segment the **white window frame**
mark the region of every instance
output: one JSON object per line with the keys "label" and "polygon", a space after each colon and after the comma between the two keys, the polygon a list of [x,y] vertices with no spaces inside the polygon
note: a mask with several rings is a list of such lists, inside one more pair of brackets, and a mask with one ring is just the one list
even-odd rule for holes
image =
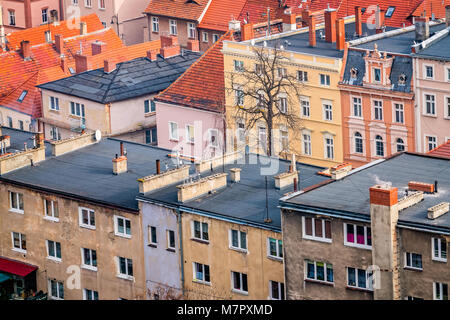
{"label": "white window frame", "polygon": [[[368,245],[368,228],[372,228],[371,227],[358,224],[348,223],[344,222],[343,224],[344,232],[344,245],[346,246],[364,249],[371,250],[372,250],[372,245]],[[357,241],[357,227],[359,226],[364,228],[364,240],[365,244],[358,244]],[[347,239],[347,225],[349,225],[353,226],[354,234],[354,238],[355,242],[348,242]],[[371,243],[372,241],[372,229],[371,231]]]}
{"label": "white window frame", "polygon": [[[444,285],[447,286],[447,301],[448,299],[448,285],[447,283],[437,282],[433,282],[433,300],[444,300],[443,297],[443,291]],[[439,288],[440,296],[438,299],[436,292],[438,287]]]}
{"label": "white window frame", "polygon": [[[442,258],[441,248],[442,246],[442,241],[446,241],[445,239],[441,238],[432,237],[431,240],[432,258],[433,261],[443,262],[447,262],[448,250],[448,246],[446,242],[446,257],[444,258]],[[434,240],[437,239],[438,241],[438,248],[439,256],[435,256],[435,249]]]}
{"label": "white window frame", "polygon": [[[117,256],[116,259],[117,268],[117,272],[116,276],[119,278],[127,280],[134,281],[134,269],[133,260],[129,258],[121,257]],[[125,260],[125,265],[126,273],[121,273],[120,264],[120,258],[126,259]],[[133,275],[129,275],[128,264],[129,259],[131,262],[133,271]]]}
{"label": "white window frame", "polygon": [[92,8],[92,0],[87,0],[83,1],[85,2],[85,7],[88,8]]}
{"label": "white window frame", "polygon": [[[9,199],[10,207],[9,211],[21,214],[24,214],[24,205],[23,194],[19,192],[12,191],[8,191],[9,193]],[[12,205],[12,197],[15,196],[16,198],[16,202],[18,206],[19,207],[15,208]],[[22,198],[22,204],[23,208],[21,210],[20,207],[20,198]]]}
{"label": "white window frame", "polygon": [[[308,82],[308,71],[302,70],[297,70],[297,79],[299,82],[304,83]],[[305,76],[306,74],[306,78]]]}
{"label": "white window frame", "polygon": [[[375,136],[374,142],[374,146],[375,156],[378,157],[385,157],[386,152],[385,147],[385,142],[382,135],[378,134]],[[377,142],[381,142],[382,144],[382,153],[384,154],[378,154],[378,151]],[[381,137],[381,140],[376,137],[379,136]]]}
{"label": "white window frame", "polygon": [[[302,154],[304,155],[311,156],[312,154],[312,136],[310,131],[303,131],[302,134]],[[309,140],[304,140],[305,136],[309,136]],[[308,148],[305,148],[307,145],[309,150],[305,150]],[[308,151],[309,151],[309,153],[305,152]]]}
{"label": "white window frame", "polygon": [[54,111],[58,111],[60,110],[59,103],[59,98],[57,97],[50,96],[49,99],[49,109]]}
{"label": "white window frame", "polygon": [[[89,289],[84,288],[83,291],[83,300],[99,300],[99,295],[97,291]],[[92,294],[91,299],[88,299],[89,291]],[[94,299],[94,293],[97,293],[97,299]]]}
{"label": "white window frame", "polygon": [[[372,277],[373,280],[373,272],[371,276],[370,274],[366,269],[362,269],[354,267],[346,267],[346,286],[350,288],[354,288],[359,290],[368,291],[373,291],[373,282],[370,277]],[[364,288],[360,287],[359,284],[358,270],[361,270],[365,272],[366,283],[366,287]],[[355,269],[355,281],[356,285],[349,285],[349,268]]]}
{"label": "white window frame", "polygon": [[217,42],[220,38],[221,37],[217,34],[213,34],[213,43]]}
{"label": "white window frame", "polygon": [[[269,281],[269,296],[270,300],[283,300],[285,299],[284,294],[284,283],[276,281],[270,280]],[[276,284],[278,291],[279,298],[274,298],[272,294],[272,284]]]}
{"label": "white window frame", "polygon": [[[100,10],[106,10],[106,0],[99,0],[99,4],[98,5]],[[102,5],[103,3],[103,7]]]}
{"label": "white window frame", "polygon": [[[335,157],[334,138],[332,135],[324,135],[324,158],[327,159],[334,159]],[[331,155],[330,157],[329,150],[331,151]],[[332,141],[331,142],[331,145],[328,140]]]}
{"label": "white window frame", "polygon": [[[445,95],[444,98],[444,119],[450,119],[450,95]],[[449,69],[450,71],[450,68]]]}
{"label": "white window frame", "polygon": [[44,24],[49,22],[49,13],[48,8],[43,8],[41,9],[41,13],[42,23]]}
{"label": "white window frame", "polygon": [[157,33],[159,33],[159,17],[152,16],[152,32]]}
{"label": "white window frame", "polygon": [[[59,211],[58,202],[54,200],[49,200],[50,199],[45,198],[44,201],[44,219],[49,220],[55,222],[59,222]],[[50,201],[51,203],[51,210],[50,215],[47,209],[47,203]],[[56,206],[58,214],[58,217],[55,217],[55,203],[57,204]]]}
{"label": "white window frame", "polygon": [[[179,141],[178,123],[176,122],[169,121],[169,139],[173,141]],[[176,137],[172,135],[173,133],[173,126],[175,127]]]}
{"label": "white window frame", "polygon": [[[120,237],[129,239],[132,237],[131,224],[131,219],[129,219],[125,217],[117,215],[114,215],[114,229],[115,235]],[[119,219],[122,219],[124,224],[123,223],[124,228],[124,232],[123,233],[119,231]],[[126,224],[127,220],[130,224],[130,234],[126,233]]]}
{"label": "white window frame", "polygon": [[[364,153],[364,138],[362,134],[358,131],[355,131],[353,134],[353,141],[354,147],[353,145],[353,150],[355,154],[363,155]],[[362,150],[360,153],[357,149],[357,145],[356,140],[357,138],[360,139],[361,139],[361,144]],[[357,132],[360,136],[357,137],[356,135]]]}
{"label": "white window frame", "polygon": [[[150,246],[152,246],[157,247],[158,243],[158,237],[157,230],[156,226],[148,225],[148,241]],[[153,236],[152,238],[153,231],[152,233],[152,228],[154,228],[155,232],[155,234],[156,242],[153,242]]]}
{"label": "white window frame", "polygon": [[[231,271],[231,287],[233,292],[245,295],[248,295],[248,274],[242,273],[243,272]],[[234,288],[234,277],[237,275],[239,275],[239,279],[240,287],[239,289]],[[247,288],[247,292],[242,289],[244,288],[243,283],[243,276],[245,274],[246,276]]]}
{"label": "white window frame", "polygon": [[244,62],[242,60],[238,60],[234,59],[233,62],[233,67],[235,72],[242,72],[244,68]]}
{"label": "white window frame", "polygon": [[[190,124],[186,124],[185,129],[185,138],[186,136],[185,142],[189,144],[195,144],[195,126]],[[191,138],[190,132],[190,128],[192,128],[192,136]]]}
{"label": "white window frame", "polygon": [[16,25],[15,12],[14,10],[8,10],[8,21],[9,25],[14,26]]}
{"label": "white window frame", "polygon": [[[15,232],[13,231],[11,232],[12,244],[12,250],[26,255],[27,251],[26,249],[23,249],[23,237],[25,237],[25,245],[26,243],[26,235],[19,232]],[[19,237],[19,248],[15,247],[14,238],[14,234],[17,234]]]}
{"label": "white window frame", "polygon": [[[209,265],[201,264],[203,263],[194,262],[192,263],[193,269],[193,282],[204,284],[211,285],[211,269]],[[203,280],[197,278],[197,270],[196,266],[198,265],[202,266],[202,270]],[[205,277],[206,273],[205,271],[205,267],[206,265],[209,269],[209,281],[206,281]]]}
{"label": "white window frame", "polygon": [[323,100],[322,102],[323,116],[323,120],[326,121],[333,121],[333,109],[332,102],[327,100]]}
{"label": "white window frame", "polygon": [[[50,279],[48,281],[49,290],[48,288],[49,297],[50,296],[52,300],[64,300],[64,298],[61,298],[60,295],[61,294],[59,285],[62,284],[63,290],[63,295],[64,293],[64,282]],[[59,296],[53,296],[52,287],[52,282],[56,282],[57,286],[56,284],[57,295]]]}
{"label": "white window frame", "polygon": [[[438,143],[437,136],[433,135],[429,135],[425,134],[424,138],[425,142],[424,146],[425,148],[425,152],[431,151],[431,150],[435,149],[438,145]],[[433,138],[434,140],[434,146],[433,148],[429,149],[429,138]]]}
{"label": "white window frame", "polygon": [[[373,108],[373,120],[383,121],[384,117],[384,112],[383,108],[384,108],[383,104],[383,100],[374,99],[372,100]],[[379,118],[377,118],[377,110],[379,110],[378,114],[379,116]],[[377,103],[380,103],[378,106]]]}
{"label": "white window frame", "polygon": [[169,22],[169,34],[172,35],[176,35],[178,34],[177,25],[177,21],[172,19],[170,19]]}
{"label": "white window frame", "polygon": [[[283,251],[283,244],[282,240],[270,237],[267,237],[267,257],[273,259],[280,261],[283,261],[284,256]],[[275,240],[276,244],[276,256],[275,256],[271,254],[270,245],[271,240]],[[280,253],[280,241],[282,248]]]}
{"label": "white window frame", "polygon": [[[310,118],[311,112],[310,101],[309,97],[303,96],[302,97],[301,95],[300,100],[301,116],[305,118]],[[307,110],[307,115],[305,111],[305,110]]]}
{"label": "white window frame", "polygon": [[[191,239],[194,239],[203,242],[209,243],[210,239],[210,227],[208,222],[203,222],[199,220],[191,220]],[[200,224],[200,238],[196,237],[195,234],[195,222],[201,223]],[[206,223],[208,230],[208,239],[203,239],[203,225],[205,225]]]}
{"label": "white window frame", "polygon": [[[423,78],[427,80],[434,80],[434,76],[435,74],[434,69],[434,65],[426,64],[424,64],[423,67]],[[430,67],[431,69],[432,75],[430,78],[427,73],[427,68]]]}
{"label": "white window frame", "polygon": [[188,39],[194,39],[196,38],[195,29],[196,31],[195,24],[191,22],[187,22],[187,35]]}
{"label": "white window frame", "polygon": [[[382,69],[379,67],[373,67],[372,70],[373,79],[372,80],[373,83],[380,84],[382,81]],[[376,73],[375,70],[379,70],[379,80],[376,80],[376,76],[375,78]]]}
{"label": "white window frame", "polygon": [[279,105],[279,111],[284,114],[286,114],[288,110],[288,101],[287,96],[283,95],[281,95],[278,97]]}
{"label": "white window frame", "polygon": [[[81,247],[83,248],[80,248],[81,252],[81,262],[82,260],[81,268],[86,269],[93,271],[98,271],[98,262],[97,251],[93,249],[85,248]],[[88,249],[91,262],[91,264],[87,264],[85,260],[85,258],[84,251]],[[93,260],[93,251],[95,251],[97,264],[95,267],[92,262]]]}
{"label": "white window frame", "polygon": [[[316,241],[328,243],[332,243],[332,235],[331,233],[331,238],[326,238],[326,233],[325,222],[328,221],[330,222],[330,231],[331,229],[331,220],[312,217],[307,217],[312,219],[312,236],[306,234],[306,217],[302,215],[302,235],[303,239],[313,240]],[[322,235],[324,236],[320,237],[315,235],[315,220],[321,220],[322,224]]]}
{"label": "white window frame", "polygon": [[[403,124],[405,123],[405,119],[404,104],[402,103],[397,102],[393,102],[393,119],[395,120],[394,122],[399,124]],[[400,115],[401,113],[401,121],[397,121],[397,111]],[[399,109],[397,108],[400,107]]]}
{"label": "white window frame", "polygon": [[[399,137],[395,139],[396,151],[397,152],[401,152],[406,151],[406,145],[403,137]],[[403,151],[399,151],[399,146],[403,146]],[[403,142],[401,143],[398,142],[399,139]]]}
{"label": "white window frame", "polygon": [[[96,228],[95,214],[95,210],[89,208],[83,207],[79,207],[79,226],[85,228],[93,230],[97,229]],[[86,210],[88,214],[88,224],[85,224],[83,221],[83,210]],[[94,225],[91,225],[91,214],[95,215],[94,216]]]}
{"label": "white window frame", "polygon": [[[176,234],[174,230],[167,229],[166,232],[166,249],[171,250],[176,250]],[[170,241],[170,234],[173,233],[174,237],[174,246],[171,246]]]}
{"label": "white window frame", "polygon": [[[326,74],[319,74],[319,83],[321,86],[325,86],[329,87],[331,82],[330,75]],[[324,83],[322,83],[322,80],[324,80]]]}
{"label": "white window frame", "polygon": [[[328,264],[329,265],[333,266],[333,264],[324,262],[325,261],[318,261],[306,259],[305,261],[304,270],[305,274],[304,275],[304,279],[307,281],[312,281],[321,283],[332,284],[334,285],[334,279],[335,277],[334,272],[334,268],[332,268],[333,272],[333,281],[328,281],[327,268]],[[325,264],[324,265],[324,280],[321,280],[317,279],[317,262]],[[314,264],[314,274],[315,278],[313,279],[308,277],[308,262],[313,262]]]}
{"label": "white window frame", "polygon": [[[423,262],[422,255],[417,253],[411,252],[405,252],[404,255],[404,268],[407,269],[418,270],[422,271],[423,269]],[[420,255],[421,259],[421,261],[422,267],[416,267],[412,265],[412,261],[413,254],[418,255]],[[409,260],[411,264],[411,265],[408,265],[408,257],[409,255]]]}
{"label": "white window frame", "polygon": [[[352,116],[361,119],[363,118],[362,101],[362,97],[358,96],[351,96],[352,115]],[[355,105],[358,109],[359,113],[359,115],[355,114]],[[358,99],[357,103],[356,101],[355,103],[355,99]]]}
{"label": "white window frame", "polygon": [[202,42],[208,43],[209,39],[208,41],[208,32],[203,31],[202,34]]}
{"label": "white window frame", "polygon": [[[248,234],[246,231],[242,231],[237,229],[229,229],[229,249],[235,250],[243,252],[248,252]],[[236,231],[238,235],[238,246],[233,246],[232,235],[233,231]],[[242,248],[241,238],[241,234],[244,233],[245,235],[245,248]]]}
{"label": "white window frame", "polygon": [[[423,97],[424,101],[423,106],[423,114],[427,116],[434,117],[438,116],[437,115],[437,107],[436,109],[437,104],[436,95],[431,93],[425,93],[427,92],[423,93]],[[433,113],[429,113],[427,109],[427,103],[430,103],[430,110],[431,108],[431,103],[432,105],[432,110],[434,111]],[[429,98],[433,97],[433,99],[428,101],[427,96],[431,97]]]}
{"label": "white window frame", "polygon": [[[219,133],[218,129],[209,129],[208,132],[209,142],[209,146],[214,148],[218,148],[219,146]],[[217,138],[215,140],[213,143],[212,138],[213,136]]]}
{"label": "white window frame", "polygon": [[[56,262],[62,262],[62,250],[61,243],[56,241],[50,240],[47,239],[46,242],[47,255],[47,259],[52,260]],[[50,253],[50,241],[53,242],[54,246],[54,248],[55,256],[51,256]],[[57,243],[59,243],[60,247],[61,258],[59,257],[57,257]]]}

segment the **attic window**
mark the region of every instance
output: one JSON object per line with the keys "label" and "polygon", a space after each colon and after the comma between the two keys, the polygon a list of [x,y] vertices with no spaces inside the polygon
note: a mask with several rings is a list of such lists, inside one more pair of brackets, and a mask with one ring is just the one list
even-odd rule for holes
{"label": "attic window", "polygon": [[69,67],[69,71],[71,74],[75,74],[75,72],[73,68],[71,67]]}
{"label": "attic window", "polygon": [[193,3],[198,5],[198,3],[194,0],[186,0],[186,3]]}
{"label": "attic window", "polygon": [[405,85],[406,83],[406,76],[405,74],[401,74],[400,76],[399,74],[398,84],[401,85]]}
{"label": "attic window", "polygon": [[361,7],[361,13],[364,13],[366,10],[367,9],[363,7],[362,9]]}
{"label": "attic window", "polygon": [[396,7],[394,6],[390,6],[387,10],[385,14],[385,17],[389,18],[392,17],[392,16],[394,12]]}
{"label": "attic window", "polygon": [[354,67],[352,69],[351,67],[350,74],[351,78],[356,78],[358,73],[358,69]]}
{"label": "attic window", "polygon": [[22,102],[26,96],[28,92],[27,90],[23,90],[21,94],[17,100],[18,102]]}

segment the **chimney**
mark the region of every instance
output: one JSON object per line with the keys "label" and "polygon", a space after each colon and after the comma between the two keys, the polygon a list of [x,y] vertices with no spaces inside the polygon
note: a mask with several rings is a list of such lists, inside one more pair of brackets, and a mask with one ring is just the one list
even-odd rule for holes
{"label": "chimney", "polygon": [[311,47],[315,47],[316,45],[316,23],[315,18],[314,16],[310,16],[309,19],[309,44]]}
{"label": "chimney", "polygon": [[435,191],[435,185],[430,183],[426,183],[413,181],[409,181],[411,182],[408,182],[408,189],[412,191],[421,191],[427,193],[434,193]]}
{"label": "chimney", "polygon": [[190,165],[184,165],[177,168],[171,169],[164,172],[158,174],[158,173],[138,179],[139,185],[139,192],[142,194],[161,188],[165,187],[174,183],[182,181],[189,178],[189,171]]}
{"label": "chimney", "polygon": [[158,158],[156,161],[156,173],[158,176],[161,172],[160,171],[160,161]]}
{"label": "chimney", "polygon": [[113,174],[117,175],[122,173],[127,172],[127,158],[124,154],[123,142],[120,142],[120,158],[116,153],[116,157],[112,160],[113,164]]}
{"label": "chimney", "polygon": [[39,132],[35,135],[35,139],[37,144],[37,148],[43,147],[45,144],[44,134],[43,132]]}
{"label": "chimney", "polygon": [[32,19],[32,15],[31,0],[24,0],[24,5],[25,23],[25,28],[31,28],[33,27],[32,23],[33,23]]}
{"label": "chimney", "polygon": [[198,52],[200,51],[199,44],[199,40],[188,40],[187,45],[187,49],[194,52]]}
{"label": "chimney", "polygon": [[182,202],[182,203],[201,196],[212,193],[227,186],[227,173],[218,173],[197,180],[192,182],[182,184],[177,186],[178,192],[178,202]]}
{"label": "chimney", "polygon": [[66,59],[64,58],[66,57],[61,57],[61,67],[64,73],[67,73],[68,71],[68,63]]}
{"label": "chimney", "polygon": [[359,6],[355,6],[355,29],[356,33],[360,38],[362,35],[362,16],[361,7]]}
{"label": "chimney", "polygon": [[230,169],[230,173],[231,181],[234,182],[235,182],[235,183],[240,181],[240,175],[241,169],[239,168],[232,168]]}
{"label": "chimney", "polygon": [[309,18],[311,14],[310,10],[306,9],[302,11],[302,17],[301,15],[302,22],[302,26],[305,26],[309,24]]}
{"label": "chimney", "polygon": [[91,145],[99,141],[96,136],[94,131],[93,133],[82,134],[80,135],[61,140],[50,141],[52,152],[52,156],[59,156],[66,153]]}
{"label": "chimney", "polygon": [[337,11],[334,9],[326,9],[324,14],[325,20],[325,41],[328,42],[335,42],[336,40],[336,30],[335,32],[336,25]]}
{"label": "chimney", "polygon": [[232,19],[234,20],[229,21],[228,28],[230,30],[236,31],[240,31],[241,27],[241,24],[239,20],[238,20]]}
{"label": "chimney", "polygon": [[370,212],[372,245],[372,264],[378,268],[374,270],[374,300],[396,300],[400,299],[399,285],[398,280],[398,260],[396,228],[398,219],[398,189],[393,187],[376,185],[370,188]]}
{"label": "chimney", "polygon": [[91,46],[92,50],[92,55],[96,55],[101,53],[106,52],[106,43],[105,43],[98,41],[94,41]]}
{"label": "chimney", "polygon": [[296,14],[290,13],[292,14],[284,14],[282,18],[283,22],[282,28],[283,32],[296,30]]}
{"label": "chimney", "polygon": [[181,48],[178,42],[178,37],[173,35],[166,36],[162,35],[161,37],[160,35],[161,46],[160,53],[163,57],[165,59],[171,57],[176,56],[180,54]]}
{"label": "chimney", "polygon": [[80,35],[84,35],[87,34],[87,26],[86,22],[82,21],[81,23],[80,21]]}
{"label": "chimney", "polygon": [[432,219],[433,220],[449,212],[449,202],[442,202],[428,209],[428,219]]}
{"label": "chimney", "polygon": [[151,50],[147,51],[147,58],[152,61],[158,60],[157,59],[158,51],[156,50]]}
{"label": "chimney", "polygon": [[162,48],[174,46],[178,45],[178,37],[174,35],[162,35],[160,36],[161,48]]}
{"label": "chimney", "polygon": [[336,21],[336,49],[339,50],[343,50],[345,46],[345,26],[344,19],[341,18]]}
{"label": "chimney", "polygon": [[429,30],[429,18],[427,17],[416,17],[415,22],[415,40],[421,42],[429,38],[430,33]]}
{"label": "chimney", "polygon": [[108,59],[104,60],[104,72],[106,73],[110,73],[116,69],[116,63],[111,59]]}
{"label": "chimney", "polygon": [[31,46],[29,41],[24,40],[24,41],[21,42],[21,49],[22,55],[24,60],[31,60]]}
{"label": "chimney", "polygon": [[55,46],[56,50],[60,55],[63,54],[63,50],[64,44],[63,36],[59,34],[56,34],[55,37]]}
{"label": "chimney", "polygon": [[450,27],[450,5],[447,5],[445,8],[445,15],[446,27]]}
{"label": "chimney", "polygon": [[77,74],[80,73],[87,71],[90,69],[90,58],[85,55],[79,54],[77,54],[74,56],[75,60],[75,70]]}
{"label": "chimney", "polygon": [[249,40],[254,38],[254,33],[253,24],[249,23],[247,24],[242,25],[241,30],[241,41],[244,41]]}

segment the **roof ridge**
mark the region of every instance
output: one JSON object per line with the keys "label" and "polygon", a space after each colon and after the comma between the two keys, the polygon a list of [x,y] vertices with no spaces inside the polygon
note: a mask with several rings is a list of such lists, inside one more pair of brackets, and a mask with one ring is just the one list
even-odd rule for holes
{"label": "roof ridge", "polygon": [[1,99],[2,102],[4,100],[11,95],[23,86],[28,82],[35,76],[39,73],[39,70],[35,72],[28,78],[19,85],[18,85],[8,93],[4,96]]}
{"label": "roof ridge", "polygon": [[[122,65],[122,63],[120,63],[116,65],[116,69],[112,71],[114,72],[115,70],[115,73],[113,77],[107,87],[103,96],[101,100],[103,104],[105,100],[111,86],[114,82],[114,81],[117,76],[118,72]],[[99,68],[100,69],[95,69],[98,70],[103,68],[100,68]]]}

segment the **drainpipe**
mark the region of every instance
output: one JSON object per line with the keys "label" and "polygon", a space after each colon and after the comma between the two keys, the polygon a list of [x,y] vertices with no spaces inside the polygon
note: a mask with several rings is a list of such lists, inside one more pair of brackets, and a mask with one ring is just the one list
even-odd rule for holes
{"label": "drainpipe", "polygon": [[179,235],[180,257],[181,275],[181,281],[183,297],[184,299],[185,292],[185,288],[184,269],[184,262],[183,245],[182,226],[182,220],[181,213],[179,208],[178,206],[176,210],[177,212],[178,221]]}

